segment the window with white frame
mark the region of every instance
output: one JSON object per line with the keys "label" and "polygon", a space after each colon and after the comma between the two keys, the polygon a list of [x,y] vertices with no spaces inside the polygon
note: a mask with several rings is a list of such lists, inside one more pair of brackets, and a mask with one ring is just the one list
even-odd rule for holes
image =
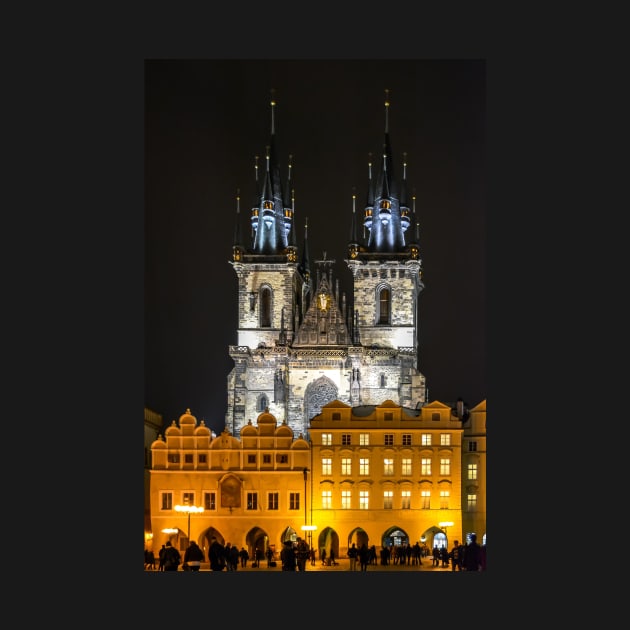
{"label": "window with white frame", "polygon": [[411,446],[412,444],[412,435],[410,434],[403,434],[402,437],[402,445],[405,446]]}
{"label": "window with white frame", "polygon": [[411,505],[410,506],[411,498],[411,491],[409,490],[402,490],[401,493],[401,508],[404,509],[410,509]]}
{"label": "window with white frame", "polygon": [[412,459],[410,458],[402,458],[401,463],[401,475],[406,476],[411,476],[412,474]]}
{"label": "window with white frame", "polygon": [[383,475],[386,476],[393,476],[394,474],[394,462],[393,458],[384,458],[383,461]]}
{"label": "window with white frame", "polygon": [[330,433],[322,433],[321,436],[322,442],[322,446],[331,446],[332,444],[332,434]]}
{"label": "window with white frame", "polygon": [[268,499],[267,510],[279,510],[279,492],[268,492]]}
{"label": "window with white frame", "polygon": [[430,508],[430,501],[431,495],[430,491],[426,490],[422,490],[420,494],[421,498],[421,509],[424,509],[429,510]]}
{"label": "window with white frame", "polygon": [[421,444],[424,446],[430,446],[432,443],[431,437],[431,433],[422,433],[421,436]]}
{"label": "window with white frame", "polygon": [[172,492],[161,492],[160,502],[161,510],[173,510],[173,496]]}
{"label": "window with white frame", "polygon": [[393,491],[389,490],[384,490],[383,495],[383,509],[393,509]]}
{"label": "window with white frame", "polygon": [[329,490],[325,490],[321,492],[322,509],[332,509],[332,492]]}
{"label": "window with white frame", "polygon": [[362,446],[369,446],[370,442],[370,434],[368,433],[360,433],[359,436],[359,444]]}
{"label": "window with white frame", "polygon": [[247,510],[257,510],[258,508],[258,493],[256,492],[248,492],[247,495]]}
{"label": "window with white frame", "polygon": [[431,458],[421,458],[421,474],[424,476],[431,476],[432,472],[431,473],[432,468],[431,463]]}
{"label": "window with white frame", "polygon": [[359,509],[366,510],[370,509],[369,508],[369,491],[367,490],[362,490],[360,491],[359,492]]}
{"label": "window with white frame", "polygon": [[441,490],[440,493],[440,509],[448,509],[449,507],[450,491],[446,490]]}
{"label": "window with white frame", "polygon": [[345,458],[341,458],[341,475],[344,476],[351,476],[352,474],[352,460],[351,458],[347,458],[343,457]]}
{"label": "window with white frame", "polygon": [[195,505],[195,496],[194,492],[183,492],[182,495],[182,504],[186,506],[191,505],[189,506]]}
{"label": "window with white frame", "polygon": [[441,458],[440,461],[440,475],[445,476],[449,476],[451,473],[451,459],[449,458]]}
{"label": "window with white frame", "polygon": [[216,510],[216,492],[204,492],[204,510],[209,511]]}
{"label": "window with white frame", "polygon": [[440,445],[444,446],[448,446],[451,445],[451,441],[452,437],[450,433],[441,433],[440,436]]}
{"label": "window with white frame", "polygon": [[352,505],[352,494],[351,490],[342,490],[341,495],[341,505],[342,509],[351,509]]}
{"label": "window with white frame", "polygon": [[300,493],[294,492],[290,492],[289,495],[289,510],[299,510],[300,508]]}
{"label": "window with white frame", "polygon": [[394,442],[394,435],[392,434],[385,434],[384,437],[384,445],[387,446],[393,446]]}
{"label": "window with white frame", "polygon": [[324,476],[328,476],[332,475],[332,459],[330,458],[322,458],[321,463],[321,474]]}
{"label": "window with white frame", "polygon": [[364,476],[368,476],[370,471],[370,465],[369,458],[360,458],[359,461],[359,475]]}
{"label": "window with white frame", "polygon": [[476,463],[468,463],[467,466],[467,475],[469,480],[477,480],[477,478],[478,468]]}

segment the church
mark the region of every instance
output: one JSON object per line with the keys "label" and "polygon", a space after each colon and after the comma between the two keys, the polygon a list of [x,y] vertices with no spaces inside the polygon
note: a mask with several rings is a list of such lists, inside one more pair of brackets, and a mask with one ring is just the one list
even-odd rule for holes
{"label": "church", "polygon": [[357,209],[356,195],[347,218],[349,238],[344,261],[353,278],[352,296],[339,295],[339,284],[334,275],[335,259],[310,259],[306,221],[301,244],[298,248],[290,159],[283,178],[276,149],[274,112],[275,102],[271,100],[271,133],[261,174],[256,163],[254,199],[245,224],[237,197],[236,225],[231,263],[238,278],[238,320],[237,345],[228,348],[235,365],[228,377],[226,425],[233,435],[266,410],[297,433],[308,437],[310,420],[334,399],[351,406],[376,405],[388,399],[403,407],[418,409],[429,400],[425,376],[418,369],[418,304],[423,282],[415,199],[409,199],[405,162],[400,171],[396,171],[389,134],[389,103],[386,91],[381,158],[377,166],[369,163],[363,205]]}

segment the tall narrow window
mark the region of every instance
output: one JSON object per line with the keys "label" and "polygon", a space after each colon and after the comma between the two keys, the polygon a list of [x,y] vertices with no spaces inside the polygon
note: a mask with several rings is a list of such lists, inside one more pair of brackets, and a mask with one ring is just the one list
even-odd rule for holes
{"label": "tall narrow window", "polygon": [[349,490],[342,490],[341,497],[342,504],[341,505],[342,509],[351,509],[352,505],[351,506],[352,492]]}
{"label": "tall narrow window", "polygon": [[321,494],[322,505],[322,509],[331,509],[332,507],[332,492],[329,490],[324,490]]}
{"label": "tall narrow window", "polygon": [[363,476],[367,476],[370,474],[369,471],[369,463],[370,463],[368,458],[360,458],[359,461],[359,475]]}
{"label": "tall narrow window", "polygon": [[279,496],[277,492],[271,492],[269,493],[268,494],[268,502],[267,509],[270,510],[278,510],[278,502]]}
{"label": "tall narrow window", "polygon": [[410,509],[411,493],[411,491],[407,490],[403,490],[401,493],[401,508],[404,509]]}
{"label": "tall narrow window", "polygon": [[369,508],[369,491],[365,490],[361,490],[359,493],[359,509],[366,510],[370,509]]}
{"label": "tall narrow window", "polygon": [[390,290],[387,288],[382,288],[379,293],[379,311],[378,324],[385,325],[390,325]]}
{"label": "tall narrow window", "polygon": [[247,495],[247,510],[257,510],[258,508],[258,493],[256,492],[248,492]]}
{"label": "tall narrow window", "polygon": [[299,510],[300,508],[300,493],[295,492],[291,492],[290,494],[289,492],[289,509],[292,510]]}
{"label": "tall narrow window", "polygon": [[440,491],[440,509],[448,509],[449,507],[450,492],[446,490],[442,490],[444,491]]}
{"label": "tall narrow window", "polygon": [[204,508],[206,511],[211,510],[216,510],[216,492],[204,492]]}
{"label": "tall narrow window", "polygon": [[386,489],[383,493],[383,509],[392,509],[393,507],[393,491],[387,490]]}
{"label": "tall narrow window", "polygon": [[468,494],[467,497],[467,510],[469,511],[473,511],[476,509],[477,505],[477,495],[475,494]]}
{"label": "tall narrow window", "polygon": [[441,458],[440,461],[440,475],[445,476],[447,476],[451,474],[451,462],[450,458]]}
{"label": "tall narrow window", "polygon": [[475,463],[470,463],[467,465],[468,475],[468,479],[471,480],[475,480],[478,478],[477,475],[477,464]]}
{"label": "tall narrow window", "polygon": [[267,287],[263,287],[260,292],[260,326],[264,328],[270,328],[272,324],[271,310],[272,310],[271,290]]}
{"label": "tall narrow window", "polygon": [[332,475],[332,459],[330,458],[322,458],[321,462],[322,470],[321,474],[324,476],[328,476]]}
{"label": "tall narrow window", "polygon": [[421,474],[424,476],[431,476],[431,459],[429,458],[421,458]]}
{"label": "tall narrow window", "polygon": [[391,458],[384,458],[383,463],[384,466],[383,471],[383,475],[386,476],[393,476],[394,474],[394,460]]}
{"label": "tall narrow window", "polygon": [[401,475],[406,476],[411,476],[412,474],[412,459],[410,458],[403,458],[401,461]]}
{"label": "tall narrow window", "polygon": [[341,461],[341,472],[342,476],[351,476],[352,474],[352,459],[350,458],[342,458]]}
{"label": "tall narrow window", "polygon": [[430,491],[426,490],[422,490],[421,493],[421,509],[426,509],[426,510],[430,509],[430,498],[431,494]]}

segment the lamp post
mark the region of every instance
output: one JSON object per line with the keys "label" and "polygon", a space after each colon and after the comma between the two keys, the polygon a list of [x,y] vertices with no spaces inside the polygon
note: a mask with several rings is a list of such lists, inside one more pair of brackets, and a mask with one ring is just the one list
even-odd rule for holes
{"label": "lamp post", "polygon": [[305,467],[303,470],[304,488],[304,522],[306,526],[308,524],[307,513],[307,474],[309,471],[309,469]]}
{"label": "lamp post", "polygon": [[[445,530],[445,535],[447,538],[447,528],[453,526],[454,522],[449,521],[445,521],[443,522],[439,522],[438,525],[441,529]],[[447,541],[446,545],[448,548],[448,538]]]}
{"label": "lamp post", "polygon": [[191,513],[200,513],[204,512],[204,508],[200,506],[188,505],[175,505],[174,507],[175,511],[180,512],[187,512],[187,538],[188,544],[190,541],[190,517]]}

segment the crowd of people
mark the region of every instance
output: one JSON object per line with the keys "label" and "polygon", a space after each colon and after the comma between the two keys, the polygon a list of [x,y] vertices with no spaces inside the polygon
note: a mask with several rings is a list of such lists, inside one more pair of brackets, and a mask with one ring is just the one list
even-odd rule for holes
{"label": "crowd of people", "polygon": [[[475,534],[471,534],[467,545],[454,540],[450,551],[445,545],[441,547],[435,546],[432,551],[432,567],[450,567],[452,571],[486,571],[486,545],[481,545],[477,542]],[[192,540],[182,556],[169,540],[159,549],[156,568],[156,559],[153,551],[144,549],[145,570],[177,571],[183,562],[182,570],[198,572],[205,561],[204,551]],[[248,550],[228,542],[223,545],[213,536],[208,552],[208,560],[211,571],[237,571],[239,567],[245,569],[250,558]],[[295,542],[289,540],[285,541],[279,555],[282,571],[305,571],[308,560],[313,567],[316,563],[316,551],[303,539],[297,538]],[[380,562],[381,566],[400,565],[421,566],[425,551],[418,543],[414,545],[384,546],[380,552]],[[375,544],[369,547],[364,543],[358,547],[353,542],[347,553],[350,563],[350,571],[367,571],[369,565],[377,565],[377,556]],[[267,561],[267,568],[275,568],[277,564],[275,551],[270,546],[265,553],[260,549],[255,549],[251,566],[257,569],[265,556]],[[322,566],[334,566],[338,564],[332,547],[328,552],[323,547],[319,552],[319,558]]]}

